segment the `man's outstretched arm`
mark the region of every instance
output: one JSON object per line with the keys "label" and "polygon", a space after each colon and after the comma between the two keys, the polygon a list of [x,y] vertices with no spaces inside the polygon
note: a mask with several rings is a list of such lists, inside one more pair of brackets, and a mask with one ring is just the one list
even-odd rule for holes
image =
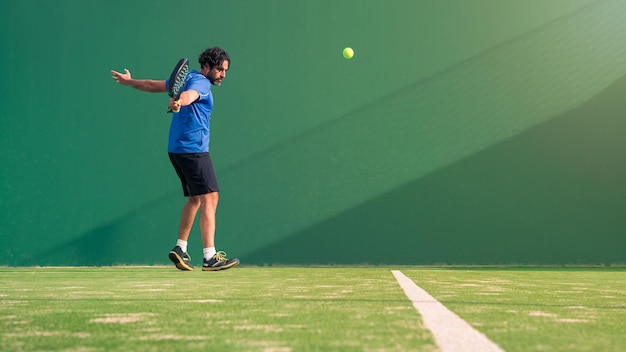
{"label": "man's outstretched arm", "polygon": [[129,86],[136,89],[149,92],[165,92],[167,91],[165,83],[165,80],[134,79],[131,76],[130,72],[126,69],[124,69],[125,73],[121,73],[113,70],[111,70],[112,78],[117,82],[122,85]]}

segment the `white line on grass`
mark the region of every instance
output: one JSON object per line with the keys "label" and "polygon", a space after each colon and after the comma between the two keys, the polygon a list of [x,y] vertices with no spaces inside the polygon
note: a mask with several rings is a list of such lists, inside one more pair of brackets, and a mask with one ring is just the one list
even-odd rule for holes
{"label": "white line on grass", "polygon": [[473,328],[467,323],[404,275],[401,271],[396,270],[392,270],[392,272],[407,296],[421,315],[425,326],[431,331],[438,346],[443,352],[472,351],[477,351],[484,352],[493,351],[504,352],[501,348],[490,340],[484,335]]}

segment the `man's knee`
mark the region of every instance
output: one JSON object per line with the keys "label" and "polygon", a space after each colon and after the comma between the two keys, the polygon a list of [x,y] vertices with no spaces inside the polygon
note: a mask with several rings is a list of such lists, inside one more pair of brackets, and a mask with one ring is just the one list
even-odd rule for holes
{"label": "man's knee", "polygon": [[187,198],[187,203],[191,205],[198,206],[202,204],[201,196],[190,196],[188,197]]}

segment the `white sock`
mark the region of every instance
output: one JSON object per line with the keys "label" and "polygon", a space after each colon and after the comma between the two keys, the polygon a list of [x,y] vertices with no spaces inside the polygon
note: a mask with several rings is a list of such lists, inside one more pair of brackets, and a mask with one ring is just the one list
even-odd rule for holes
{"label": "white sock", "polygon": [[216,253],[216,251],[215,247],[208,247],[203,249],[204,257],[207,260],[211,259]]}
{"label": "white sock", "polygon": [[182,251],[186,253],[187,251],[187,246],[188,242],[180,239],[178,239],[176,245],[180,247]]}

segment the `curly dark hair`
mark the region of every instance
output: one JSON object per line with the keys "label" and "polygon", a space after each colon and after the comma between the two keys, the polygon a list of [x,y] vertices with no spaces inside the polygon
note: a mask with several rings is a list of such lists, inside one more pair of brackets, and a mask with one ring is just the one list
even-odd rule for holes
{"label": "curly dark hair", "polygon": [[221,48],[217,47],[213,47],[207,49],[199,55],[199,63],[202,68],[206,66],[212,69],[214,67],[220,65],[225,61],[228,61],[230,66],[231,61],[229,56],[227,52]]}

